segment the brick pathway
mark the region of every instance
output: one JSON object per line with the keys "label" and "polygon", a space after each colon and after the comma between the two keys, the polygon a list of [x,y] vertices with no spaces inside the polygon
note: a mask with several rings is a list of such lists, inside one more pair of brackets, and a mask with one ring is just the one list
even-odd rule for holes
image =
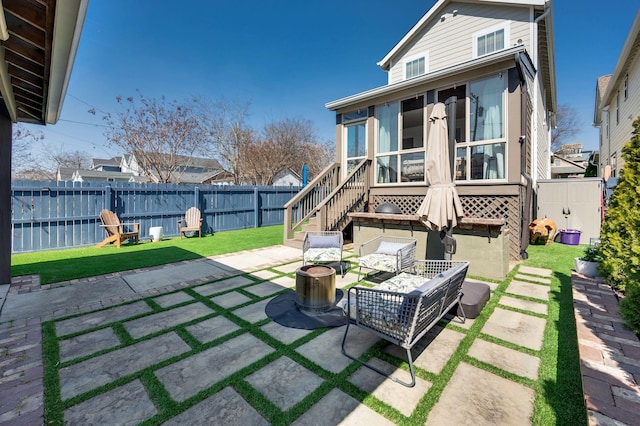
{"label": "brick pathway", "polygon": [[573,272],[572,282],[583,386],[590,425],[621,424],[640,425],[640,341],[636,335],[622,327],[617,296],[608,285],[599,279],[592,279]]}

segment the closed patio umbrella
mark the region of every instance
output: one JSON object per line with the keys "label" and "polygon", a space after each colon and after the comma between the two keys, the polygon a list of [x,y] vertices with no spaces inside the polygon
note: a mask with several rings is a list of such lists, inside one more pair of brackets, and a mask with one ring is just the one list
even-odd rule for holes
{"label": "closed patio umbrella", "polygon": [[457,226],[458,218],[463,217],[463,208],[453,182],[449,154],[449,146],[446,110],[444,103],[436,103],[429,118],[431,122],[427,143],[425,169],[427,180],[429,184],[426,195],[417,212],[421,220],[427,228],[434,230],[441,231],[441,238],[445,244],[445,259],[450,259],[455,250],[455,244],[451,236],[453,227]]}

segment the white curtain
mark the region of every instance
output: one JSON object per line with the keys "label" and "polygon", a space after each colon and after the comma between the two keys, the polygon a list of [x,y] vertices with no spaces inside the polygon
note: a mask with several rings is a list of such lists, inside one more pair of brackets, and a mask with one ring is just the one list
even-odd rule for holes
{"label": "white curtain", "polygon": [[[481,97],[480,97],[484,110],[483,131],[483,135],[482,139],[487,140],[503,138],[503,110],[502,106],[503,86],[502,78],[494,78],[485,81]],[[484,146],[484,158],[483,173],[485,179],[504,179],[504,144],[498,143]]]}

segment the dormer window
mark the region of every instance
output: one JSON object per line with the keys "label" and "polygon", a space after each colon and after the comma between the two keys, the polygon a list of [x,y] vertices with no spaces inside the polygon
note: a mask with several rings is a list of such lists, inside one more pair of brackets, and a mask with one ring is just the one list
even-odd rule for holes
{"label": "dormer window", "polygon": [[427,71],[427,54],[426,53],[410,57],[404,60],[405,79],[409,79],[425,74]]}
{"label": "dormer window", "polygon": [[504,49],[508,40],[508,24],[507,26],[495,27],[473,34],[474,52],[475,57],[479,57]]}

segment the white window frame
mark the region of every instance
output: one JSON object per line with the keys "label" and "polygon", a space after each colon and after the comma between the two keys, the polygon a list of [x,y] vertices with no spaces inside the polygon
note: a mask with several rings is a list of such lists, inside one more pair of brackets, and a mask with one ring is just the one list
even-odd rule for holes
{"label": "white window frame", "polygon": [[[472,34],[473,50],[473,58],[477,58],[479,57],[488,55],[498,51],[503,50],[509,47],[510,34],[509,30],[511,21],[507,21],[501,24],[493,26],[480,31],[478,31]],[[485,36],[491,33],[494,33],[501,30],[505,31],[504,32],[504,45],[502,49],[498,49],[491,52],[486,53],[482,55],[478,55],[478,38]]]}
{"label": "white window frame", "polygon": [[[427,74],[429,71],[429,51],[425,51],[417,54],[406,57],[403,60],[403,64],[402,68],[403,72],[403,79],[408,80],[423,75]],[[412,63],[420,59],[424,59],[424,73],[412,76],[413,77],[407,77],[407,66]]]}
{"label": "white window frame", "polygon": [[[368,145],[367,134],[368,133],[367,118],[363,119],[352,120],[344,122],[343,126],[343,132],[342,163],[345,167],[341,167],[342,171],[342,179],[346,178],[351,171],[348,167],[348,160],[357,160],[361,161],[367,158],[368,149]],[[350,126],[363,126],[364,130],[365,150],[365,154],[360,156],[354,157],[348,157],[348,132]]]}

